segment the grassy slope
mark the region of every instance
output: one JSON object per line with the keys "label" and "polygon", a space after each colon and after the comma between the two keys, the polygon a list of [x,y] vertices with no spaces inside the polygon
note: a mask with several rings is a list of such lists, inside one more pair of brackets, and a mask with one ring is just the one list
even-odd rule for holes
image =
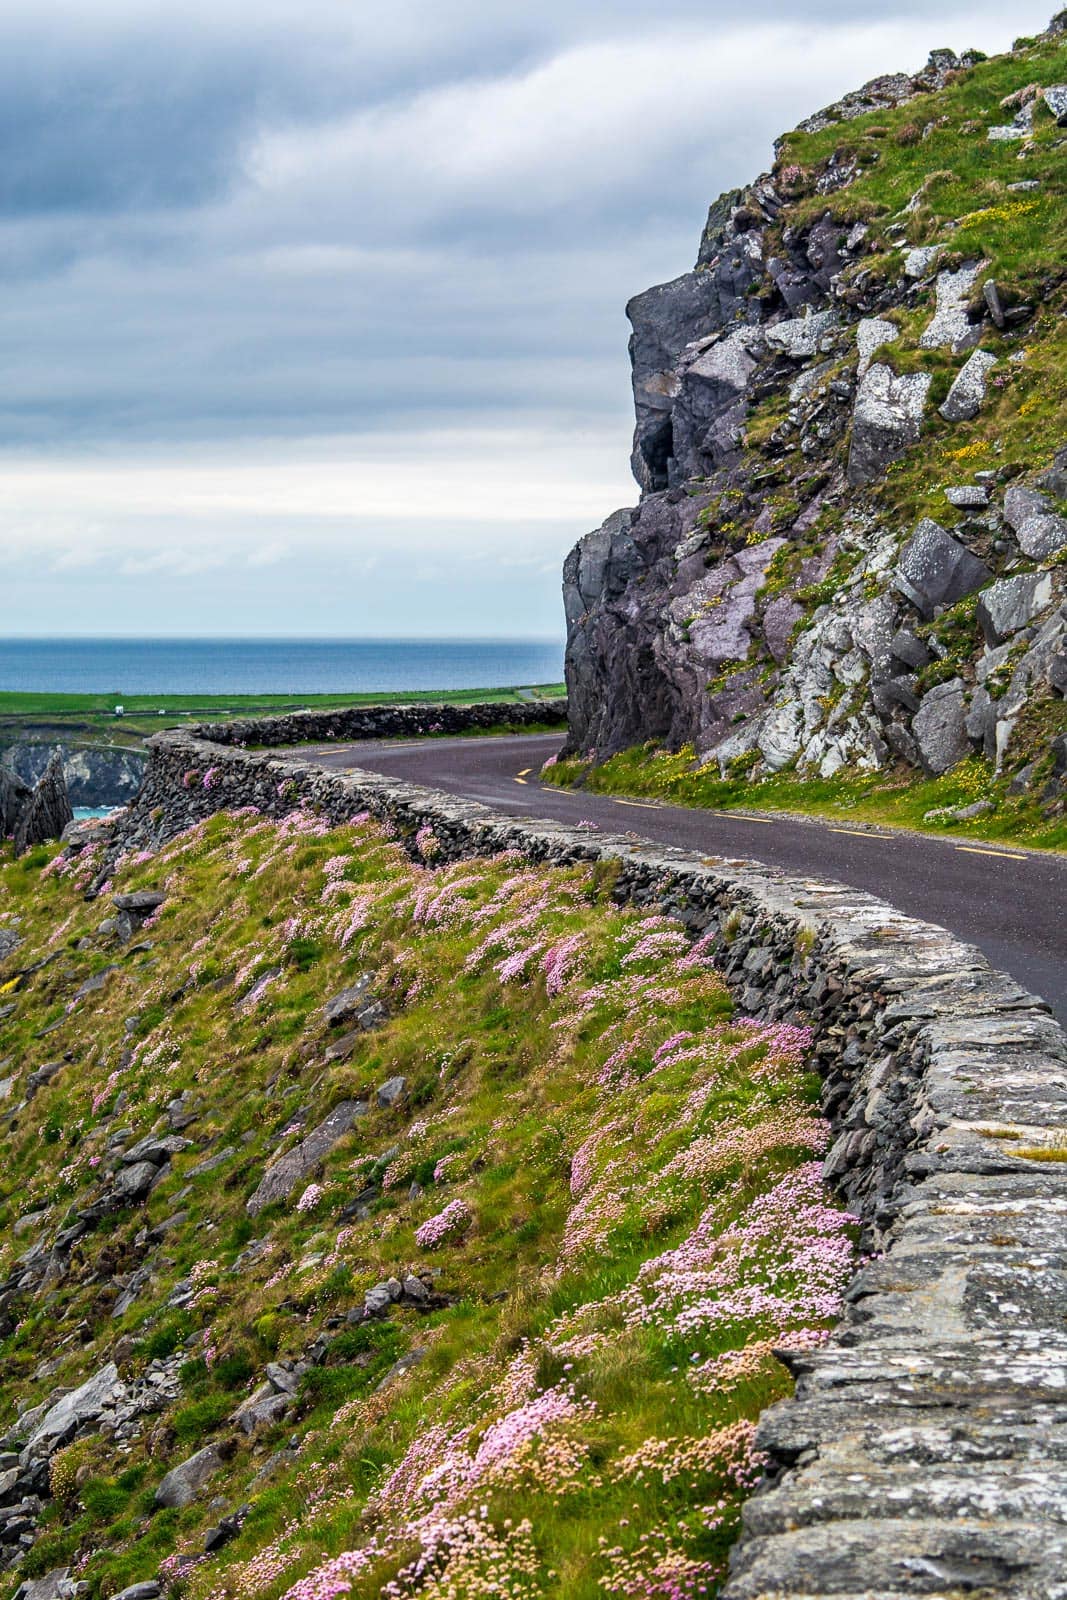
{"label": "grassy slope", "polygon": [[[936,412],[966,356],[918,349],[918,337],[930,318],[932,296],[886,315],[901,327],[900,340],[879,350],[878,359],[901,372],[927,369],[933,376],[922,440],[863,495],[863,504],[883,524],[907,534],[924,514],[950,527],[959,518],[944,499],[945,486],[969,481],[976,471],[997,470],[1003,481],[1047,465],[1067,440],[1063,423],[1067,404],[1067,198],[1062,170],[1067,136],[1039,101],[1031,145],[989,142],[985,129],[1014,115],[999,100],[1030,83],[1067,82],[1067,44],[1062,39],[1033,43],[964,71],[943,91],[812,134],[796,132],[784,139],[776,169],[782,191],[792,197],[779,226],[796,228],[829,212],[844,225],[866,220],[872,249],[845,277],[861,271],[889,282],[900,279],[907,247],[938,243],[946,250],[940,265],[983,257],[1007,304],[1029,303],[1037,312],[1020,330],[1005,337],[986,327],[981,345],[1002,358],[980,415],[972,422],[949,425]],[[954,824],[963,831],[1061,849],[1067,840],[1063,821],[1048,823],[1035,799],[1009,797],[1010,771],[1001,778],[979,757],[939,781],[924,780],[909,769],[878,777],[847,775],[831,780],[787,774],[756,785],[745,781],[742,761],[736,782],[721,782],[717,771],[638,749],[582,780],[613,792],[662,795],[686,804],[772,806],[921,827],[926,811],[988,797],[997,810],[974,823]],[[813,612],[831,599],[857,559],[846,549],[824,583],[796,593],[799,565],[841,528],[847,503],[827,508],[808,535],[775,557],[764,599],[789,591]],[[804,464],[799,451],[766,459],[760,448],[786,412],[786,399],[776,394],[757,407],[748,420],[747,466],[774,474],[783,530],[797,513],[789,486]],[[972,673],[981,640],[973,597],[919,632],[935,638],[946,654],[921,676],[924,685]],[[1049,740],[1067,729],[1067,703],[1045,699],[1025,714],[1012,740],[1010,768],[1038,759],[1035,794],[1050,769]],[[864,170],[848,187],[828,197],[806,192],[833,152],[858,159]],[[1012,192],[1007,185],[1028,179],[1040,183],[1034,191]],[[921,188],[924,198],[912,213],[903,208]],[[1030,570],[1024,560],[1012,572]]]}
{"label": "grassy slope", "polygon": [[[278,1596],[311,1569],[302,1600],[336,1594],[336,1556],[354,1594],[368,1600],[422,1551],[429,1574],[401,1579],[396,1594],[527,1597],[624,1594],[636,1569],[647,1594],[689,1593],[719,1572],[751,1474],[750,1419],[788,1384],[768,1341],[821,1336],[851,1251],[810,1159],[825,1143],[801,1036],[735,1020],[723,987],[673,924],[610,906],[610,873],[526,868],[513,857],[428,872],[365,821],[331,832],[310,816],[282,824],[221,816],[119,874],[119,887],[165,886],[166,906],[135,946],[118,948],[98,929],[108,907],[82,899],[92,860],[57,869],[50,849],[0,860],[0,931],[17,924],[25,942],[0,971],[0,1059],[19,1077],[1,1136],[0,1273],[99,1192],[120,1146],[161,1124],[164,1105],[184,1091],[195,1114],[184,1151],[143,1206],[123,1210],[76,1244],[70,1274],[19,1306],[17,1327],[0,1341],[0,1429],[59,1384],[78,1384],[112,1357],[127,1380],[173,1350],[183,1354],[181,1397],[123,1451],[92,1432],[54,1457],[46,1523],[17,1577],[72,1563],[97,1597],[158,1572],[193,1598]],[[252,1220],[244,1208],[266,1165],[343,1098],[367,1093],[396,1073],[409,1084],[403,1104],[373,1111],[329,1156],[315,1183]],[[219,1503],[156,1511],[152,1492],[165,1470],[212,1440],[229,1456],[207,1494],[252,1509],[236,1541],[205,1559],[202,1534],[220,1515]],[[336,1342],[304,1376],[292,1414],[251,1440],[226,1420],[273,1359],[298,1359],[324,1330]],[[326,1060],[322,1001],[367,970],[391,1014],[344,1062]],[[443,1303],[427,1314],[398,1306],[377,1322],[345,1323],[368,1287],[404,1269],[431,1270]],[[115,1279],[148,1262],[152,1273],[130,1310],[114,1319]],[[12,1116],[30,1070],[62,1055],[63,1070]],[[461,1223],[432,1249],[415,1231],[450,1205]],[[370,1183],[369,1214],[342,1224],[339,1212]],[[102,989],[74,1001],[80,983],[110,967]],[[397,1359],[419,1351],[418,1364],[379,1387]],[[167,1305],[181,1279],[196,1286],[191,1305]],[[143,1230],[178,1213],[180,1220],[149,1242]],[[198,1177],[189,1169],[223,1151],[221,1165]],[[255,1474],[294,1435],[267,1479]],[[15,1219],[45,1212],[16,1236]]]}

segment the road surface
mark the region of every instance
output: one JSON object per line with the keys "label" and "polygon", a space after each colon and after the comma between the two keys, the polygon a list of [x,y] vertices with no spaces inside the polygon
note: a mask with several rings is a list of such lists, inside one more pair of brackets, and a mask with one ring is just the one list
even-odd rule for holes
{"label": "road surface", "polygon": [[561,734],[313,746],[300,753],[333,769],[362,768],[450,792],[517,816],[593,821],[606,831],[634,833],[653,841],[715,855],[756,860],[803,874],[833,879],[880,896],[908,914],[936,923],[982,949],[989,961],[1047,1000],[1061,1022],[1067,1023],[1067,858],[1013,848],[865,828],[861,826],[747,813],[701,810],[558,789],[538,783],[539,768],[560,746]]}

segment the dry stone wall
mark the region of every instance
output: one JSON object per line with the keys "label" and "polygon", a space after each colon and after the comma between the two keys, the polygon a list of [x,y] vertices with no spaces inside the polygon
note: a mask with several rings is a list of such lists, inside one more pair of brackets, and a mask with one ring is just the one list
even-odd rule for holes
{"label": "dry stone wall", "polygon": [[153,738],[146,782],[117,842],[122,849],[150,847],[219,809],[254,805],[270,816],[307,806],[338,822],[368,810],[406,841],[429,825],[441,860],[513,849],[538,862],[610,862],[616,898],[679,916],[694,933],[717,932],[720,966],[744,1010],[764,1018],[809,1022],[833,1136],[826,1172],[862,1223],[866,1261],[850,1288],[848,1313],[825,1349],[785,1357],[797,1377],[796,1396],[765,1413],[758,1437],[770,1460],[765,1485],[749,1504],[725,1600],[828,1596],[888,1600],[907,1595],[1067,1600],[1067,1246],[1067,1040],[1042,1003],[989,965],[976,949],[863,893],[752,863],[715,858],[549,822],[521,822],[460,799],[359,771],[337,773],[285,754],[233,749],[183,731]]}
{"label": "dry stone wall", "polygon": [[205,737],[224,745],[254,746],[267,744],[274,746],[321,742],[333,740],[357,741],[442,734],[456,734],[508,724],[523,727],[539,724],[566,724],[568,703],[565,698],[520,702],[482,702],[466,705],[438,704],[354,707],[328,711],[303,711],[276,717],[227,721],[219,724],[194,724],[182,732],[194,737]]}

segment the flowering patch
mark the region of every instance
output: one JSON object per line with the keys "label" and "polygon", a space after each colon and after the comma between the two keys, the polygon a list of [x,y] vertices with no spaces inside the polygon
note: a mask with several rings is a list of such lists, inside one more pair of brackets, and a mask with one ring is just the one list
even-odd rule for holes
{"label": "flowering patch", "polygon": [[465,1200],[458,1198],[449,1202],[442,1211],[422,1224],[415,1232],[415,1242],[423,1249],[437,1249],[449,1239],[465,1234],[474,1219]]}

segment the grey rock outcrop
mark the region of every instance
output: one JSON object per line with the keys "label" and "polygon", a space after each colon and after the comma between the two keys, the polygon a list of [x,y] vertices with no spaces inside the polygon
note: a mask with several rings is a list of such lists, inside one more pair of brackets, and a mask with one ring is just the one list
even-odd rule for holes
{"label": "grey rock outcrop", "polygon": [[911,731],[916,742],[924,769],[932,775],[940,775],[955,766],[972,751],[966,728],[967,703],[964,684],[958,678],[947,683],[933,687],[924,695],[912,720]]}
{"label": "grey rock outcrop", "polygon": [[14,849],[17,856],[31,846],[59,838],[74,817],[65,782],[61,755],[54,751],[42,776],[23,806],[14,827]]}
{"label": "grey rock outcrop", "polygon": [[972,419],[977,416],[986,397],[988,373],[997,365],[997,358],[990,353],[982,350],[975,350],[958,373],[945,400],[939,408],[940,415],[949,422],[958,422]]}
{"label": "grey rock outcrop", "polygon": [[254,1216],[274,1202],[288,1198],[298,1184],[312,1173],[327,1154],[369,1109],[366,1101],[343,1101],[310,1133],[293,1148],[268,1167],[255,1191],[246,1203],[248,1213]]}
{"label": "grey rock outcrop", "polygon": [[15,771],[11,770],[5,763],[0,763],[0,837],[5,838],[12,836],[31,793],[30,788]]}
{"label": "grey rock outcrop", "polygon": [[876,362],[865,373],[857,393],[853,418],[853,434],[848,466],[848,481],[854,487],[872,482],[883,474],[887,466],[919,439],[925,404],[931,381],[930,374],[916,373],[898,376],[886,365]]}
{"label": "grey rock outcrop", "polygon": [[999,645],[1020,632],[1047,606],[1052,596],[1052,580],[1047,573],[1034,573],[1001,580],[991,585],[983,594],[979,602],[978,617],[988,646]]}
{"label": "grey rock outcrop", "polygon": [[1046,561],[1056,555],[1067,546],[1067,519],[1054,515],[1036,515],[1027,518],[1017,530],[1016,536],[1019,547],[1023,554],[1033,560]]}
{"label": "grey rock outcrop", "polygon": [[193,1503],[212,1478],[224,1465],[223,1457],[216,1446],[210,1444],[168,1471],[157,1487],[155,1493],[155,1501],[159,1506],[179,1509]]}
{"label": "grey rock outcrop", "polygon": [[84,1383],[61,1398],[49,1409],[29,1434],[23,1452],[23,1461],[50,1455],[70,1438],[80,1426],[95,1421],[114,1400],[123,1387],[120,1383],[117,1366],[110,1362]]}
{"label": "grey rock outcrop", "polygon": [[129,803],[136,794],[144,775],[146,756],[140,749],[122,749],[100,745],[80,745],[64,742],[54,746],[20,741],[4,752],[4,761],[32,788],[42,777],[52,753],[57,748],[61,755],[68,792],[72,807],[122,806]]}
{"label": "grey rock outcrop", "polygon": [[893,578],[894,587],[911,601],[924,619],[930,620],[936,613],[989,583],[993,575],[986,565],[942,527],[930,519],[922,519],[902,553]]}

